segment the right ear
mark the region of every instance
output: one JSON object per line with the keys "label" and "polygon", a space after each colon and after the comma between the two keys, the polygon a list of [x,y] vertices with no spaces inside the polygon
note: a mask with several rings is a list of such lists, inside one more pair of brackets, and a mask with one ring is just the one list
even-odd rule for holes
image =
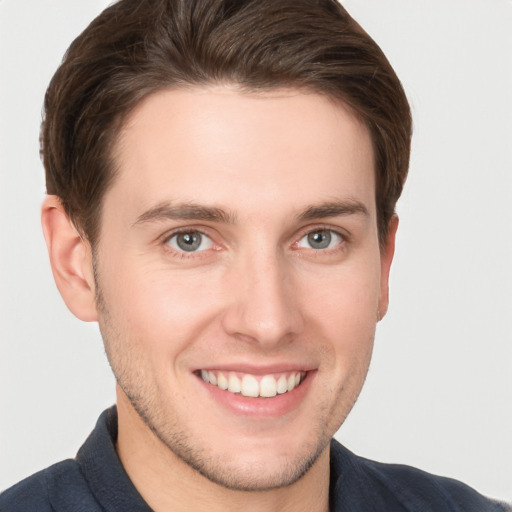
{"label": "right ear", "polygon": [[70,311],[78,318],[85,321],[97,321],[94,275],[92,261],[92,251],[89,243],[78,232],[65,211],[60,199],[53,195],[48,195],[43,202],[41,214],[42,227],[48,250],[52,271],[58,289]]}

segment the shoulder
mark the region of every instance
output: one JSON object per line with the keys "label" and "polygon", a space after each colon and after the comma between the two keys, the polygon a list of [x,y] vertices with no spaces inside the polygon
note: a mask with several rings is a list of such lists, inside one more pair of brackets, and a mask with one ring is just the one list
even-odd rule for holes
{"label": "shoulder", "polygon": [[48,476],[56,466],[52,466],[25,479],[0,494],[0,510],[3,512],[10,512],[38,510],[44,512],[53,510],[49,501],[47,487],[47,480]]}
{"label": "shoulder", "polygon": [[331,447],[331,453],[335,464],[348,464],[365,486],[373,490],[368,494],[373,494],[372,503],[392,503],[396,504],[392,510],[408,511],[457,512],[503,512],[512,511],[510,506],[486,498],[470,487],[456,480],[431,474],[409,466],[396,464],[385,464],[359,457],[350,452],[335,441]]}
{"label": "shoulder", "polygon": [[81,473],[78,463],[73,460],[65,460],[36,473],[13,486],[0,494],[0,512],[7,512],[94,512],[102,510],[92,495]]}
{"label": "shoulder", "polygon": [[397,495],[402,502],[410,507],[417,507],[420,502],[427,510],[438,511],[442,510],[462,512],[504,512],[510,509],[506,505],[490,500],[462,482],[449,478],[433,475],[410,466],[394,464],[384,464],[363,459],[363,464],[369,472],[373,474],[381,483]]}

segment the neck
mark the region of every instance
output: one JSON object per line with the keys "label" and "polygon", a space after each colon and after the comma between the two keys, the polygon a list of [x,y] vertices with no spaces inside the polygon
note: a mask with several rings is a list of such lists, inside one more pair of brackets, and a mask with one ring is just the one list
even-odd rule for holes
{"label": "neck", "polygon": [[297,481],[285,487],[261,491],[242,491],[229,489],[210,481],[180,459],[159,440],[147,426],[133,408],[126,397],[118,392],[118,432],[117,451],[124,468],[137,490],[150,507],[156,512],[183,512],[193,510],[207,510],[211,512],[223,512],[227,509],[234,512],[284,512],[288,511],[301,512],[328,512],[329,490],[329,446],[326,447],[308,472]]}

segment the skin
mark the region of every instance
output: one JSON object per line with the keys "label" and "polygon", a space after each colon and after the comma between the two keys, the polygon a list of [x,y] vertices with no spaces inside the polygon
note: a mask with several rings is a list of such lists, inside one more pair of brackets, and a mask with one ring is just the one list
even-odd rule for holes
{"label": "skin", "polygon": [[[126,471],[143,497],[155,511],[171,510],[328,510],[329,442],[350,411],[362,387],[370,361],[376,324],[387,310],[389,269],[393,255],[397,218],[391,220],[389,240],[382,249],[379,245],[376,217],[373,154],[369,132],[346,107],[325,97],[294,90],[278,90],[255,94],[241,93],[234,87],[160,91],[143,101],[128,118],[114,151],[118,173],[104,200],[100,239],[94,253],[69,222],[57,198],[49,196],[43,206],[43,225],[57,284],[70,310],[82,320],[98,320],[117,383],[119,424],[118,453]],[[269,369],[300,368],[308,373],[301,392],[284,397],[284,413],[273,406],[272,398],[249,400],[245,412],[229,401],[223,403],[199,377],[197,370],[230,368],[264,375]],[[185,252],[177,244],[176,230],[202,234],[201,250]],[[312,248],[309,233],[330,233],[332,243],[326,248]]]}

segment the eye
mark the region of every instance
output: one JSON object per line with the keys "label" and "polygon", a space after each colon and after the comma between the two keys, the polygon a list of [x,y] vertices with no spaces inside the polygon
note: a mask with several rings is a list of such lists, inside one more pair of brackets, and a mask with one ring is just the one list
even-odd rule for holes
{"label": "eye", "polygon": [[343,240],[341,235],[329,229],[318,229],[308,233],[299,240],[296,247],[305,248],[311,248],[316,250],[320,250],[333,248],[340,244]]}
{"label": "eye", "polygon": [[172,248],[178,251],[189,252],[196,252],[210,249],[213,245],[212,240],[206,235],[198,231],[186,231],[182,232],[176,233],[169,238],[166,243]]}

